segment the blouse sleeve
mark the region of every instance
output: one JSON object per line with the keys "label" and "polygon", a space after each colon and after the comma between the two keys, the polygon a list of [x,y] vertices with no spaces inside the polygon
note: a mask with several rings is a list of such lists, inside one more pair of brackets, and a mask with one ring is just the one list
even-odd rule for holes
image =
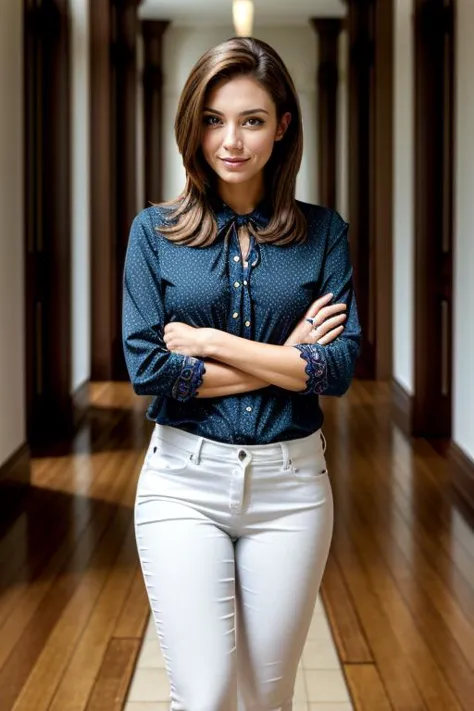
{"label": "blouse sleeve", "polygon": [[135,217],[131,228],[125,261],[123,285],[123,304],[122,331],[125,360],[132,385],[136,393],[142,395],[167,396],[183,402],[195,396],[202,383],[205,367],[203,360],[168,351],[163,340],[163,332],[165,324],[165,314],[160,284],[159,265],[159,256],[157,246],[157,236],[148,213],[145,209]]}
{"label": "blouse sleeve", "polygon": [[294,346],[300,351],[300,355],[306,362],[306,371],[308,378],[305,391],[300,391],[301,395],[311,394],[341,396],[347,391],[354,375],[355,365],[360,351],[361,333],[352,281],[352,271],[347,233],[348,225],[335,212],[329,233],[320,290],[321,295],[333,293],[332,303],[345,303],[347,307],[347,318],[344,324],[344,331],[331,343],[325,346],[318,344],[301,344]]}

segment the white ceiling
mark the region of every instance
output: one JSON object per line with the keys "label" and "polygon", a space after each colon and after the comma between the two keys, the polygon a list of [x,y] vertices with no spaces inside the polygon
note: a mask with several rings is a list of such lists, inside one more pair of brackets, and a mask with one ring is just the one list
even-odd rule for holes
{"label": "white ceiling", "polygon": [[[170,20],[179,25],[220,25],[232,23],[232,0],[144,0],[140,8],[140,18],[145,19],[163,19]],[[343,17],[346,11],[344,0],[254,0],[255,10],[255,25],[293,25],[307,24],[309,17]]]}

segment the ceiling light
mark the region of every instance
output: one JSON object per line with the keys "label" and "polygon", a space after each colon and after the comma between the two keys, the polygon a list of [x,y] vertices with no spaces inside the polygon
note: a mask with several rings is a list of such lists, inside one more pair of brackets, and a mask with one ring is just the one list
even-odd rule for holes
{"label": "ceiling light", "polygon": [[233,0],[233,20],[235,31],[237,36],[250,37],[252,34],[254,14],[254,5],[252,0]]}

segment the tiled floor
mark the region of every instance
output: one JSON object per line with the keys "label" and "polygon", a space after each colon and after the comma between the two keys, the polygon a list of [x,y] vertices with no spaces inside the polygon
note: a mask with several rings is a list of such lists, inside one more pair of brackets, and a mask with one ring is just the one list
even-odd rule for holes
{"label": "tiled floor", "polygon": [[[297,678],[293,711],[353,711],[352,706],[336,652],[325,613],[320,600],[318,600]],[[124,711],[169,711],[169,687],[164,667],[164,663],[153,626],[150,619]]]}

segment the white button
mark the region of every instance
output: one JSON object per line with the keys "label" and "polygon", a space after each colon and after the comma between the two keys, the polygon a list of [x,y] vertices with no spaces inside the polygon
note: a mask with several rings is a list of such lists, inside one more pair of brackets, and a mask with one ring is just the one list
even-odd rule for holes
{"label": "white button", "polygon": [[237,288],[241,285],[240,284],[237,280],[234,284],[234,287]]}
{"label": "white button", "polygon": [[248,406],[246,409],[247,412],[251,412],[252,411],[252,407]]}
{"label": "white button", "polygon": [[250,325],[250,321],[246,321],[245,324],[246,327],[249,327]]}
{"label": "white button", "polygon": [[243,283],[246,287],[248,283],[247,280],[244,280]]}
{"label": "white button", "polygon": [[238,318],[239,315],[238,312],[234,312],[233,314],[233,318],[235,319]]}
{"label": "white button", "polygon": [[240,261],[240,257],[238,256],[234,256],[234,258],[233,258],[235,262],[239,262]]}

